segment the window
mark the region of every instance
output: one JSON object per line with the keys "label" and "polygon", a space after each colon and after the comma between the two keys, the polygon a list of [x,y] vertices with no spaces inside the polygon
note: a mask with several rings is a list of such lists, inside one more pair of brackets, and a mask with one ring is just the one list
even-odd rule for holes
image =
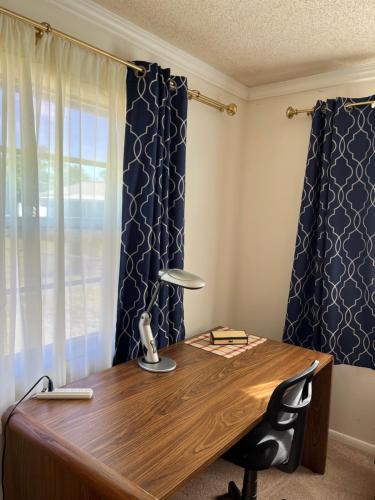
{"label": "window", "polygon": [[2,322],[0,333],[0,377],[2,381],[0,392],[0,410],[11,404],[30,382],[46,372],[53,378],[57,386],[111,365],[117,300],[118,258],[120,246],[121,194],[122,165],[125,116],[125,67],[49,35],[35,43],[34,29],[4,16],[0,16],[0,111],[0,307]]}

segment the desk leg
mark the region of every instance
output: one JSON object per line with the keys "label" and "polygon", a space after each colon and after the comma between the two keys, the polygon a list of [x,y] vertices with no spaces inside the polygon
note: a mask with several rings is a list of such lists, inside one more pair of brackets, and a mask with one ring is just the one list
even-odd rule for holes
{"label": "desk leg", "polygon": [[326,465],[327,448],[328,440],[329,417],[331,386],[332,366],[332,361],[315,375],[313,379],[312,394],[312,399],[308,413],[302,462],[303,465],[316,473],[324,474]]}

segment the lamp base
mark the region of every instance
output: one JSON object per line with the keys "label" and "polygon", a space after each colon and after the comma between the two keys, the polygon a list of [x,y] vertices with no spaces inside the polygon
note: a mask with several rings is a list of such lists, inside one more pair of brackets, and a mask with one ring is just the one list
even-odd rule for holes
{"label": "lamp base", "polygon": [[152,372],[168,372],[172,371],[177,367],[176,363],[173,359],[166,357],[160,357],[160,358],[159,362],[155,363],[151,363],[147,362],[144,358],[138,358],[138,362],[139,366],[145,370]]}

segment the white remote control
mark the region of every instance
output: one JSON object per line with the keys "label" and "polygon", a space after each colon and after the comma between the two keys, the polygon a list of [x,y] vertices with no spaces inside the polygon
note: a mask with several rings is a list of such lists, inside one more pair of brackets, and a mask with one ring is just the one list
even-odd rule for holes
{"label": "white remote control", "polygon": [[52,391],[46,391],[37,393],[34,397],[38,399],[91,399],[93,395],[93,390],[90,388],[62,388],[60,389],[55,389]]}

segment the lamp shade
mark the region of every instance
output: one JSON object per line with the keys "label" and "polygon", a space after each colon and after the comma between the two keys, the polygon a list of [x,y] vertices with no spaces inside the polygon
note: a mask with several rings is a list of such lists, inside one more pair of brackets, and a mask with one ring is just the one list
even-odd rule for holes
{"label": "lamp shade", "polygon": [[181,269],[164,269],[159,271],[159,280],[162,282],[189,289],[199,289],[204,287],[206,283],[203,279],[198,276],[188,272]]}

